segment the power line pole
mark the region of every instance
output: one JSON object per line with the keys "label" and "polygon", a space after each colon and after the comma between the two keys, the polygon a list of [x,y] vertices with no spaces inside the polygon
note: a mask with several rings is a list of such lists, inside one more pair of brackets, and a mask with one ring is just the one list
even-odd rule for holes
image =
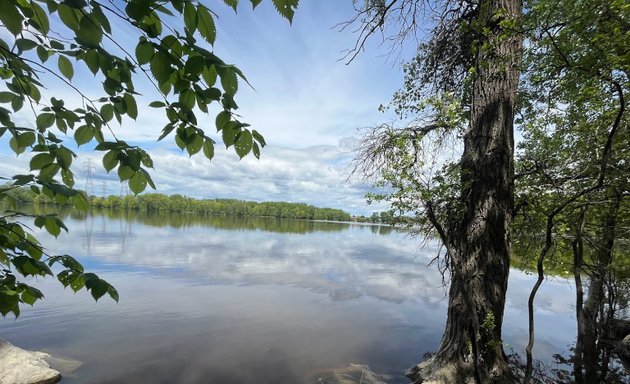
{"label": "power line pole", "polygon": [[127,182],[126,181],[122,181],[121,184],[120,196],[123,197],[129,194],[129,187]]}
{"label": "power line pole", "polygon": [[107,197],[107,185],[105,181],[103,181],[102,184],[102,195],[104,198]]}
{"label": "power line pole", "polygon": [[88,197],[92,196],[94,193],[93,177],[93,172],[92,172],[95,168],[95,167],[92,162],[92,159],[89,159],[84,162],[84,169],[86,172],[86,176],[85,191]]}

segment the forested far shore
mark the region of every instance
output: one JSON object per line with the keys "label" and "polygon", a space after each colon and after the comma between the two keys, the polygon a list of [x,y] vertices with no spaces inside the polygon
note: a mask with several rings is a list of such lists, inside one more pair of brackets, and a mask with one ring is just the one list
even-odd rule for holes
{"label": "forested far shore", "polygon": [[[167,195],[155,193],[135,195],[110,195],[106,197],[90,196],[89,201],[92,207],[139,211],[152,212],[164,212],[187,213],[205,215],[218,215],[231,216],[270,217],[315,220],[346,221],[381,223],[391,223],[391,215],[387,212],[376,212],[369,217],[352,215],[340,209],[316,207],[305,203],[277,202],[258,202],[233,199],[198,199],[177,194]],[[13,197],[20,203],[28,203],[50,205],[57,205],[56,201],[41,194],[35,194],[30,189],[23,188],[12,191]]]}

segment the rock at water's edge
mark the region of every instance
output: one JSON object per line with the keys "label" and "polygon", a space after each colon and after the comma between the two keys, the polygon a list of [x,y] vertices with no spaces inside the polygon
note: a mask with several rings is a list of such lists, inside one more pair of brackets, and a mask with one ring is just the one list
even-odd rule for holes
{"label": "rock at water's edge", "polygon": [[19,348],[0,338],[0,383],[13,384],[51,384],[59,382],[61,378],[61,373],[49,367],[49,364],[43,359],[49,356],[47,353],[29,351]]}

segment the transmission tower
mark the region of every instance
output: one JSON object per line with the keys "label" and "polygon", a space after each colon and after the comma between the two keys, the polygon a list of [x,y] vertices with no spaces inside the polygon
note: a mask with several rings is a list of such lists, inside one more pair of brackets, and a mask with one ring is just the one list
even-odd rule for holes
{"label": "transmission tower", "polygon": [[84,169],[86,173],[86,176],[85,191],[88,197],[93,195],[94,193],[93,176],[93,171],[95,167],[92,162],[92,159],[89,159],[84,162]]}
{"label": "transmission tower", "polygon": [[105,181],[103,181],[102,184],[102,195],[103,197],[107,197],[107,185]]}
{"label": "transmission tower", "polygon": [[126,181],[122,181],[124,182],[121,182],[120,196],[123,197],[129,194],[129,187],[127,182]]}

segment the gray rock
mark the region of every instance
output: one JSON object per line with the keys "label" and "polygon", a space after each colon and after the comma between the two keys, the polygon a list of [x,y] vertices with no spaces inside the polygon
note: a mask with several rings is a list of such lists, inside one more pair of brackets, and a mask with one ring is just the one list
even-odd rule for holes
{"label": "gray rock", "polygon": [[340,368],[320,371],[318,377],[310,377],[306,382],[321,384],[387,384],[387,377],[373,373],[367,365],[351,364],[346,368]]}
{"label": "gray rock", "polygon": [[47,353],[28,351],[17,347],[0,338],[0,383],[5,384],[50,384],[59,382],[61,378],[61,373],[53,369],[44,359],[49,357]]}

